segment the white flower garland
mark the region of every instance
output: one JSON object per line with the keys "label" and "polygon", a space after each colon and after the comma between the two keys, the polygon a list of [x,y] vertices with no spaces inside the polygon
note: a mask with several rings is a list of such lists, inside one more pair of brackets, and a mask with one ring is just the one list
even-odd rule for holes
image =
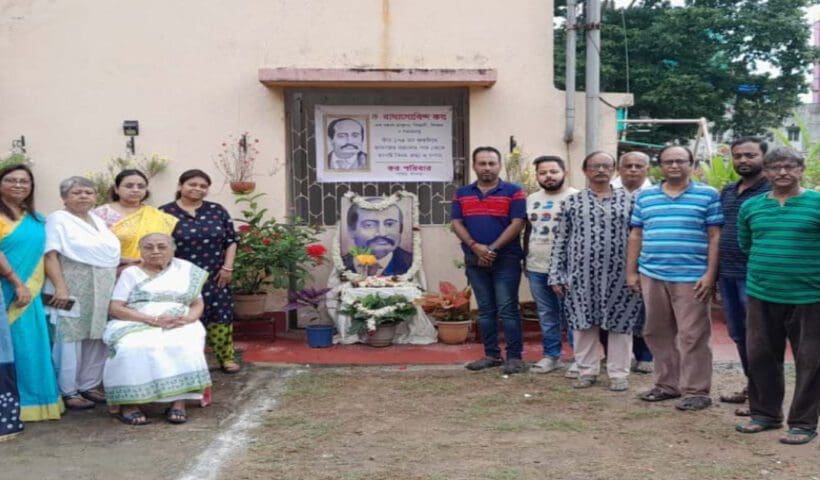
{"label": "white flower garland", "polygon": [[[398,282],[392,281],[381,284],[375,280],[381,277],[367,276],[346,270],[341,253],[341,232],[343,228],[343,222],[339,222],[331,250],[331,255],[334,266],[343,280],[351,282],[364,282],[366,286],[378,287],[383,286],[396,286],[413,280],[421,268],[422,263],[421,234],[417,223],[418,215],[418,198],[415,194],[405,191],[398,191],[378,201],[371,201],[353,192],[348,192],[343,196],[362,209],[380,211],[396,205],[403,198],[408,197],[412,199],[412,223],[413,258],[411,266],[405,274],[394,276]],[[369,282],[374,284],[367,284]]]}
{"label": "white flower garland", "polygon": [[366,323],[368,331],[376,331],[376,324],[377,320],[393,314],[397,309],[409,307],[411,305],[406,302],[400,302],[393,305],[382,307],[378,309],[369,309],[361,305],[360,301],[355,301],[348,304],[355,309],[357,317],[367,315]]}

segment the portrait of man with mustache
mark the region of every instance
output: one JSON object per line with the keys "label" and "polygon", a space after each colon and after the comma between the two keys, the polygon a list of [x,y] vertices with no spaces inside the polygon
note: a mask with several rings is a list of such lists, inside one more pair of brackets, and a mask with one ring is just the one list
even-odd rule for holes
{"label": "portrait of man with mustache", "polygon": [[366,145],[365,138],[366,133],[364,127],[360,121],[350,117],[336,118],[328,124],[327,133],[328,142],[331,149],[327,159],[328,163],[328,169],[349,171],[354,170],[369,170],[367,154],[362,147]]}
{"label": "portrait of man with mustache", "polygon": [[[405,274],[412,264],[413,254],[403,249],[400,245],[404,228],[404,214],[399,205],[393,205],[382,210],[370,210],[361,208],[353,202],[347,212],[346,221],[350,244],[360,248],[369,248],[377,260],[377,264],[369,267],[367,274],[388,276]],[[342,257],[347,270],[356,271],[353,256],[349,252]]]}

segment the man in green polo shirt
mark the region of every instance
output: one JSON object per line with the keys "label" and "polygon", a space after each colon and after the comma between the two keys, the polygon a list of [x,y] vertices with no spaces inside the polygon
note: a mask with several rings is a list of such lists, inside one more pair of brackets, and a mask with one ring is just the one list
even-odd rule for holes
{"label": "man in green polo shirt", "polygon": [[749,395],[751,422],[735,427],[740,433],[754,433],[780,427],[783,419],[782,406],[785,385],[783,366],[786,341],[791,345],[795,360],[796,380],[793,398],[787,420],[789,431],[779,440],[786,444],[804,444],[816,437],[820,395],[820,192],[802,188],[800,183],[805,164],[804,158],[796,151],[786,148],[777,148],[766,154],[763,161],[764,171],[772,186],[772,191],[749,199],[741,206],[738,217],[738,244],[749,257],[747,268],[747,344],[749,367]]}

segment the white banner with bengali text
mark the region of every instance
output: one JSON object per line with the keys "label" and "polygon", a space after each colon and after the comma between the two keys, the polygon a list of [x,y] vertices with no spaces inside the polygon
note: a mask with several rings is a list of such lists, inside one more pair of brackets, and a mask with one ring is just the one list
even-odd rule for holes
{"label": "white banner with bengali text", "polygon": [[316,105],[315,110],[316,174],[317,182],[420,182],[441,181],[448,182],[453,180],[452,135],[452,120],[453,110],[451,106],[344,106]]}

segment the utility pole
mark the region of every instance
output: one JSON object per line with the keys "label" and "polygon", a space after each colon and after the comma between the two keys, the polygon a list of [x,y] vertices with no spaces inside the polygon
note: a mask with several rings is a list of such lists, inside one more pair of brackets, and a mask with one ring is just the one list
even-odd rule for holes
{"label": "utility pole", "polygon": [[586,155],[599,149],[600,66],[600,49],[601,5],[600,0],[587,0],[585,15],[586,62],[585,77],[585,121],[586,127],[585,142]]}
{"label": "utility pole", "polygon": [[576,70],[576,32],[577,28],[576,21],[576,0],[567,0],[567,17],[565,29],[566,30],[565,75],[565,125],[564,142],[568,144],[573,142],[574,138],[575,118]]}

